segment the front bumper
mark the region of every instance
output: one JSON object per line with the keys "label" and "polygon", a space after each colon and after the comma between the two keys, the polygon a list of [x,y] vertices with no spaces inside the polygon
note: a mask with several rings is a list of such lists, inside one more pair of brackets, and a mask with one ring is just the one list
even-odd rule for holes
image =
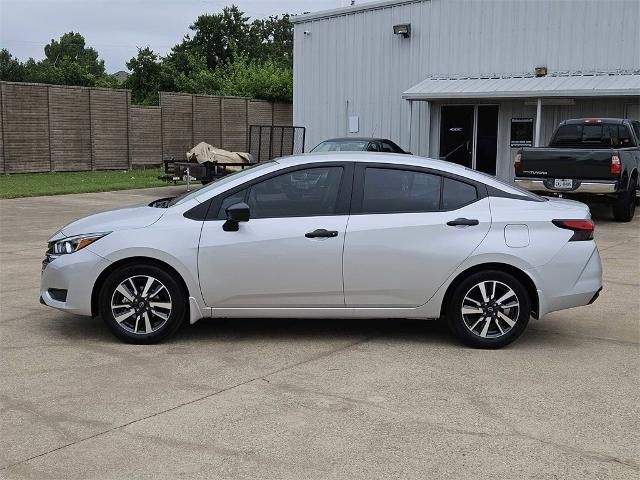
{"label": "front bumper", "polygon": [[[91,316],[91,299],[93,287],[99,274],[111,263],[86,248],[74,253],[59,256],[43,265],[40,296],[41,303],[59,310],[80,315]],[[56,295],[56,291],[67,291],[64,301],[57,300],[60,296]]]}
{"label": "front bumper", "polygon": [[575,193],[584,194],[612,194],[617,192],[617,182],[605,181],[587,181],[573,180],[573,186],[569,189],[559,189],[553,188],[553,179],[515,178],[515,184],[520,187],[533,192],[543,192],[566,193],[571,194]]}

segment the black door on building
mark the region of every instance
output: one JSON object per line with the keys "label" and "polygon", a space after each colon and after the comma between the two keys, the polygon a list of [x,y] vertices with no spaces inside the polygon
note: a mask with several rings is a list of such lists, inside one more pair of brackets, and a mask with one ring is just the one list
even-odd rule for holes
{"label": "black door on building", "polygon": [[464,105],[458,106],[442,106],[441,111],[440,142],[440,159],[450,161],[470,168],[472,167],[473,143],[474,106]]}
{"label": "black door on building", "polygon": [[453,106],[442,106],[441,111],[440,148],[440,158],[449,161],[493,175],[496,174],[498,117],[498,105],[455,105]]}

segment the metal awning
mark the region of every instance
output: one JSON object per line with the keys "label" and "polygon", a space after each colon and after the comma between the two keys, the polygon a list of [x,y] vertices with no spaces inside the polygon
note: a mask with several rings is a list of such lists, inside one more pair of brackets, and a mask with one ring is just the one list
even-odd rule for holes
{"label": "metal awning", "polygon": [[640,72],[627,73],[583,74],[552,75],[541,77],[529,76],[485,78],[456,78],[430,77],[405,91],[402,96],[407,100],[426,100],[497,98],[534,98],[557,97],[602,97],[625,96],[640,96]]}

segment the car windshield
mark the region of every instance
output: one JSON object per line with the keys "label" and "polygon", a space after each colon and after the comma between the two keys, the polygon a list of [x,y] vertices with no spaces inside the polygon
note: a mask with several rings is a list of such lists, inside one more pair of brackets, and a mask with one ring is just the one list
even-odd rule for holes
{"label": "car windshield", "polygon": [[276,162],[270,161],[268,162],[264,162],[244,168],[244,169],[234,173],[226,175],[208,184],[204,187],[190,192],[186,192],[172,199],[167,206],[169,207],[183,203],[212,189],[217,188],[231,182],[241,178],[247,175],[271,166]]}
{"label": "car windshield", "polygon": [[325,152],[348,151],[365,151],[369,142],[367,141],[325,141],[316,146],[311,152]]}

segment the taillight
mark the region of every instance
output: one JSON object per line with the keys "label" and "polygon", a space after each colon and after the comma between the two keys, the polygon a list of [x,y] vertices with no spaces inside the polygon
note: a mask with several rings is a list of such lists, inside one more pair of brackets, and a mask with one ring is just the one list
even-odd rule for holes
{"label": "taillight", "polygon": [[515,157],[514,165],[514,169],[516,176],[520,174],[521,172],[521,163],[522,155],[519,153],[517,153]]}
{"label": "taillight", "polygon": [[620,175],[621,171],[621,162],[619,157],[616,153],[611,156],[611,166],[610,168],[611,174],[616,175]]}
{"label": "taillight", "polygon": [[560,228],[567,229],[574,232],[573,236],[568,241],[584,241],[593,240],[595,226],[592,220],[553,220],[553,224]]}

